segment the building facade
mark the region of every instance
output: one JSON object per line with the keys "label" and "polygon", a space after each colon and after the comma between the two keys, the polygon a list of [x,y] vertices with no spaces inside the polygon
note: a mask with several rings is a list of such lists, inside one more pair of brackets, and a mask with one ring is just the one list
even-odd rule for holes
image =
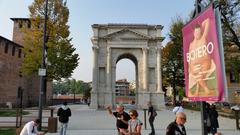
{"label": "building facade", "polygon": [[115,92],[116,96],[130,96],[129,81],[128,83],[127,79],[123,79],[121,80],[117,80],[116,83],[115,88]]}
{"label": "building facade", "polygon": [[130,90],[130,82],[127,81],[127,79],[120,79],[122,80],[117,80],[115,86],[115,93],[116,99],[115,99],[117,104],[122,103],[126,104],[135,102],[135,93],[134,95],[133,91]]}

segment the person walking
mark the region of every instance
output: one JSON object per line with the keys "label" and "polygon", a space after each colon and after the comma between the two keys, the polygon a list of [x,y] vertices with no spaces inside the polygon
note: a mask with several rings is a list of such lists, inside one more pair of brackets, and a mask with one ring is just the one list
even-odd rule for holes
{"label": "person walking", "polygon": [[202,102],[205,104],[204,114],[203,112],[204,116],[204,125],[207,130],[207,133],[210,133],[211,127],[211,122],[209,113],[210,111],[210,104],[206,102]]}
{"label": "person walking", "polygon": [[119,129],[121,130],[119,131],[125,135],[141,135],[141,129],[143,124],[138,118],[138,114],[137,110],[132,109],[132,110],[129,111],[129,114],[131,118],[128,122],[128,128],[127,132],[126,130]]}
{"label": "person walking", "polygon": [[170,123],[167,127],[166,131],[166,135],[187,135],[186,130],[184,125],[186,122],[186,116],[184,112],[179,112],[176,114],[176,117],[175,121]]}
{"label": "person walking", "polygon": [[219,128],[218,116],[218,112],[216,110],[216,106],[212,104],[210,107],[209,114],[210,121],[211,125],[210,128],[210,132],[214,135],[216,132],[217,134],[217,128]]}
{"label": "person walking", "polygon": [[89,97],[87,100],[87,105],[90,106],[91,101]]}
{"label": "person walking", "polygon": [[123,131],[127,131],[128,127],[128,121],[131,119],[129,115],[124,110],[124,106],[121,104],[120,104],[116,106],[116,112],[112,112],[111,108],[109,105],[107,108],[108,112],[110,115],[115,117],[116,119],[116,126],[118,131],[118,135],[122,135],[122,132],[121,134],[120,130]]}
{"label": "person walking", "polygon": [[40,123],[40,119],[35,119],[35,120],[27,122],[24,126],[20,133],[20,135],[40,135],[40,133],[38,133],[37,127],[38,127]]}
{"label": "person walking", "polygon": [[71,115],[71,109],[67,106],[67,102],[63,102],[63,105],[59,108],[57,112],[57,116],[59,116],[60,128],[60,135],[66,135],[67,125],[68,127],[69,118]]}
{"label": "person walking", "polygon": [[148,105],[148,110],[149,122],[151,129],[151,133],[148,135],[155,135],[154,122],[156,116],[156,112],[154,108],[153,107],[151,102],[149,102]]}
{"label": "person walking", "polygon": [[180,102],[176,102],[176,105],[173,110],[172,110],[174,114],[178,113],[179,112],[183,112],[184,109],[183,108],[181,103]]}

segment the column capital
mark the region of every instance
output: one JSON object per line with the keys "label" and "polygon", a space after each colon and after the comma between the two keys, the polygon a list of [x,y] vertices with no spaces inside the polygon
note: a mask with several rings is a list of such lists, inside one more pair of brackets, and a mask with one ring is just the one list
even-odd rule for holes
{"label": "column capital", "polygon": [[159,51],[160,50],[162,49],[162,46],[156,46],[155,49]]}
{"label": "column capital", "polygon": [[147,52],[145,51],[149,50],[149,47],[142,47],[142,49],[141,47],[142,51]]}
{"label": "column capital", "polygon": [[111,47],[109,45],[107,48],[107,52],[110,53],[111,51]]}
{"label": "column capital", "polygon": [[95,45],[94,46],[93,44],[92,49],[99,49],[99,46]]}
{"label": "column capital", "polygon": [[93,45],[98,45],[98,37],[95,36],[91,38],[91,41]]}

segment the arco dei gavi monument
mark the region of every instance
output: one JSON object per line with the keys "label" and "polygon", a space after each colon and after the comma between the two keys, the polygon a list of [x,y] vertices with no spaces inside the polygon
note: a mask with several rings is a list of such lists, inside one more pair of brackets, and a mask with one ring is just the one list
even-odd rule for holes
{"label": "arco dei gavi monument", "polygon": [[93,36],[91,39],[93,46],[92,45],[93,53],[93,78],[92,83],[91,104],[91,108],[97,109],[106,107],[107,106],[116,106],[115,95],[116,68],[117,62],[123,59],[128,59],[132,61],[135,65],[136,77],[136,104],[138,108],[147,108],[147,104],[150,100],[156,108],[160,108],[164,107],[164,95],[162,91],[161,64],[161,50],[162,42],[164,38],[160,36],[163,26],[159,25],[133,24],[92,24]]}

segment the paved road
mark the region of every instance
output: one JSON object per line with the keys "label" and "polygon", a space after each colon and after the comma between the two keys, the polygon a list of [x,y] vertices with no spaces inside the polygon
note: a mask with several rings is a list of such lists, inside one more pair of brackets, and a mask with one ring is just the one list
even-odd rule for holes
{"label": "paved road", "polygon": [[[72,116],[70,119],[68,130],[68,135],[112,135],[116,134],[115,125],[115,118],[109,116],[105,110],[97,110],[89,109],[88,106],[84,105],[71,105],[70,107],[72,110]],[[201,135],[201,133],[200,112],[185,110],[185,112],[187,115],[187,120],[186,127],[188,135]],[[164,135],[166,126],[172,121],[174,120],[174,114],[169,110],[165,109],[165,110],[158,111],[158,116],[157,116],[155,121],[156,133],[158,135]],[[227,118],[221,117],[219,117],[219,122],[220,126],[219,131],[220,131],[225,135],[240,135],[240,131],[236,129],[235,120]],[[147,129],[144,129],[145,124],[143,127],[142,134],[147,135],[151,132],[150,131],[148,123],[147,124]],[[139,117],[144,123],[144,114],[142,110],[138,110],[139,112]],[[49,133],[46,135],[57,135],[60,133]]]}

